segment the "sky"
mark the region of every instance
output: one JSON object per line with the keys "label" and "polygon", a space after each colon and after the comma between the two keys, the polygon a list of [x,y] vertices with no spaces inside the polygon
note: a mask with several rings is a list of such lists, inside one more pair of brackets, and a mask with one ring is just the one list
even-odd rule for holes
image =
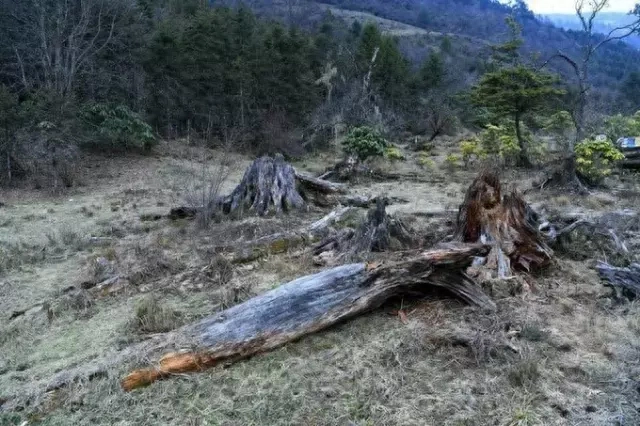
{"label": "sky", "polygon": [[[575,13],[575,0],[526,0],[530,8],[533,12],[538,14],[561,13]],[[609,0],[609,6],[605,11],[616,12],[627,12],[631,10],[636,2],[640,0]]]}

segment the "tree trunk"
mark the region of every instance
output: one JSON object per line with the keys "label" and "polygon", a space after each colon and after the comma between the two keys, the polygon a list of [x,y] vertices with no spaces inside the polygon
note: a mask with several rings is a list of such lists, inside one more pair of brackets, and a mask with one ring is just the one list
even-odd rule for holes
{"label": "tree trunk", "polygon": [[261,216],[271,213],[285,212],[296,209],[301,209],[306,206],[305,199],[311,199],[323,205],[330,204],[328,196],[345,192],[345,186],[341,184],[327,181],[297,173],[293,167],[280,155],[273,158],[266,156],[255,160],[246,171],[241,182],[229,195],[210,200],[208,206],[198,207],[179,207],[171,209],[168,217],[175,219],[193,217],[199,214],[216,213],[233,214],[245,212],[251,212]]}
{"label": "tree trunk", "polygon": [[171,353],[161,358],[158,367],[133,371],[120,382],[125,390],[131,390],[149,384],[158,379],[181,373],[200,371],[223,362],[231,362],[273,349],[378,307],[390,298],[404,293],[436,287],[445,289],[460,299],[486,309],[495,309],[495,304],[477,285],[462,272],[477,256],[488,253],[484,245],[460,245],[446,247],[416,254],[405,261],[381,266],[359,263],[340,266],[317,274],[297,279],[239,305],[176,331],[193,349],[185,353]]}
{"label": "tree trunk", "polygon": [[530,168],[532,165],[529,158],[528,153],[527,147],[521,132],[521,118],[519,113],[515,113],[515,127],[516,135],[520,150],[519,157],[518,165],[522,167]]}

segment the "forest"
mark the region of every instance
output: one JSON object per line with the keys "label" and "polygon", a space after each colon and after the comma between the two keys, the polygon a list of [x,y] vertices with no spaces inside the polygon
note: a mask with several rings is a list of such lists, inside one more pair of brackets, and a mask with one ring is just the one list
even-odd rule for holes
{"label": "forest", "polygon": [[[234,145],[233,149],[261,154],[279,152],[295,157],[327,146],[341,130],[364,125],[376,127],[385,134],[425,134],[431,141],[441,134],[452,134],[464,128],[481,130],[488,125],[501,126],[510,107],[499,112],[472,100],[480,79],[500,69],[519,67],[521,84],[534,77],[533,90],[543,89],[539,96],[517,114],[518,125],[509,130],[525,152],[524,132],[542,134],[555,113],[573,114],[577,97],[576,79],[567,63],[543,61],[557,50],[580,42],[581,33],[561,30],[537,20],[522,1],[510,7],[488,0],[456,2],[387,1],[366,2],[365,11],[430,30],[432,35],[397,36],[366,20],[347,19],[334,15],[329,7],[310,2],[239,3],[156,0],[94,0],[26,2],[3,1],[1,8],[0,76],[1,180],[6,185],[25,179],[41,185],[73,186],[73,165],[82,154],[93,150],[115,152],[150,149],[156,140],[193,136],[212,146]],[[640,54],[621,41],[605,44],[591,59],[588,122],[583,123],[595,132],[609,114],[633,115],[640,99],[637,70]],[[497,46],[518,40],[511,59],[499,58]],[[347,9],[359,7],[357,2],[328,2]],[[508,75],[502,74],[492,83],[500,85]]]}

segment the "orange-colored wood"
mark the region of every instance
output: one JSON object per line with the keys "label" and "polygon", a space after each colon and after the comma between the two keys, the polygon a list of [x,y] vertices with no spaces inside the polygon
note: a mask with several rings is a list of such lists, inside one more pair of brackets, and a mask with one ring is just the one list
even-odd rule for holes
{"label": "orange-colored wood", "polygon": [[215,358],[209,354],[187,353],[170,353],[163,356],[160,360],[157,368],[142,369],[136,370],[126,376],[121,382],[121,386],[126,391],[130,391],[142,387],[147,386],[157,380],[173,374],[178,374],[199,371],[213,366],[216,362]]}

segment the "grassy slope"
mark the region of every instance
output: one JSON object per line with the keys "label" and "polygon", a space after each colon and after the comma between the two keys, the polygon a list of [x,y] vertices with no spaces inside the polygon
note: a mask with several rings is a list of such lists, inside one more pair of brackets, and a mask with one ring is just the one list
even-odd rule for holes
{"label": "grassy slope", "polygon": [[[494,284],[490,290],[499,305],[498,313],[489,315],[436,295],[425,300],[399,300],[379,311],[275,351],[232,366],[162,382],[130,394],[121,393],[117,382],[129,365],[102,377],[54,391],[14,412],[0,412],[0,423],[84,424],[269,425],[357,425],[612,424],[637,424],[640,418],[637,411],[639,368],[636,357],[640,346],[640,305],[614,305],[588,263],[561,258],[542,276]],[[197,230],[192,223],[140,222],[140,213],[163,213],[184,195],[191,172],[201,170],[189,160],[193,155],[163,147],[156,157],[98,162],[86,177],[87,186],[63,197],[1,194],[8,207],[0,209],[0,240],[4,246],[22,243],[25,262],[0,276],[0,397],[34,391],[29,382],[49,378],[54,372],[85,363],[142,338],[131,326],[138,302],[150,293],[159,296],[162,304],[179,313],[175,325],[220,309],[300,275],[316,270],[309,260],[294,253],[271,257],[263,262],[235,269],[231,281],[214,280],[202,272],[212,259],[212,248],[221,240],[233,240],[297,227],[323,214],[313,210],[309,216],[242,221],[241,225],[217,224],[207,231]],[[394,206],[399,215],[449,207],[458,203],[474,171],[447,172],[442,166],[444,151],[435,157],[436,167],[421,171],[413,158],[392,168],[420,173],[426,182],[386,182],[357,186],[354,190],[366,194],[383,192],[408,198],[409,204]],[[90,260],[102,254],[114,258],[123,276],[145,271],[125,292],[92,299],[89,306],[61,300],[59,291],[91,275]],[[599,196],[588,199],[534,194],[528,198],[561,208],[608,209],[634,204],[635,200]],[[52,322],[38,309],[10,322],[8,313],[52,297],[56,300]],[[88,234],[115,238],[108,247],[94,247],[85,241]],[[332,158],[315,158],[298,166],[317,171]],[[240,178],[247,159],[238,159],[227,188]],[[509,172],[505,179],[525,188],[528,176]],[[413,225],[423,233],[431,232],[428,220],[413,217]],[[405,325],[390,312],[402,306],[408,313],[409,323]],[[27,255],[43,252],[43,259]]]}

